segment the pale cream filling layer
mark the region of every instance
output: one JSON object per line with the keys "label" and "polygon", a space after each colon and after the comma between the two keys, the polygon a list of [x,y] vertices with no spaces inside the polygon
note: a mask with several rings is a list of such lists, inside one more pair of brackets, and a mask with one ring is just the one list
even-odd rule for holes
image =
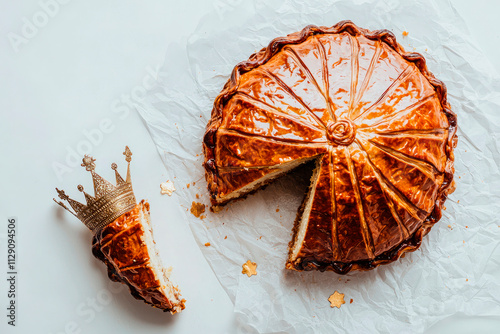
{"label": "pale cream filling layer", "polygon": [[290,261],[294,261],[297,257],[302,247],[306,233],[313,202],[314,200],[317,183],[319,178],[320,166],[320,158],[316,162],[316,166],[311,177],[311,185],[308,193],[306,197],[305,202],[304,209],[301,217],[298,223],[298,230],[291,249],[291,253],[289,259]]}
{"label": "pale cream filling layer", "polygon": [[149,264],[153,270],[155,276],[160,282],[160,289],[170,302],[174,312],[171,313],[180,312],[182,309],[177,290],[169,280],[167,276],[167,273],[164,267],[155,242],[154,242],[149,213],[148,214],[143,208],[140,212],[140,222],[144,232],[142,240],[145,244],[148,250],[150,260]]}

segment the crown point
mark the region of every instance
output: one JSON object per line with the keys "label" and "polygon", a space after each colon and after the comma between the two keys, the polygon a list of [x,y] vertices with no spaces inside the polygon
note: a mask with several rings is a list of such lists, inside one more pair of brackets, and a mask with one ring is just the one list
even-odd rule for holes
{"label": "crown point", "polygon": [[77,189],[81,192],[83,192],[84,188],[81,184],[77,186]]}
{"label": "crown point", "polygon": [[131,160],[132,153],[128,146],[127,147],[126,145],[125,150],[123,153],[126,157],[125,161],[126,160],[128,162],[132,161]]}
{"label": "crown point", "polygon": [[117,167],[117,164],[116,163],[112,163],[111,165],[111,169],[116,171]]}
{"label": "crown point", "polygon": [[58,197],[64,200],[66,200],[70,197],[69,196],[65,194],[64,190],[59,190],[57,187],[56,190],[58,193]]}
{"label": "crown point", "polygon": [[87,155],[86,154],[82,160],[82,162],[81,166],[86,168],[85,169],[88,171],[93,171],[95,168],[95,163],[93,163],[97,160]]}

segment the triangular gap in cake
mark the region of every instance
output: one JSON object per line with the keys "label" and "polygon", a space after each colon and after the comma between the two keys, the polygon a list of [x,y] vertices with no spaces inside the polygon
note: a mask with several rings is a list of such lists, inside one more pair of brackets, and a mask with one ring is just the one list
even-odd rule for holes
{"label": "triangular gap in cake", "polygon": [[[296,261],[300,258],[308,255],[304,253],[303,245],[305,240],[314,200],[316,198],[316,192],[322,169],[322,160],[326,157],[323,155],[315,160],[315,166],[310,179],[310,184],[303,201],[298,211],[293,230],[293,236],[289,246],[289,255],[286,267],[289,269],[296,269]],[[328,253],[332,254],[331,249]]]}
{"label": "triangular gap in cake", "polygon": [[[216,200],[217,204],[212,207],[213,209],[226,204],[231,200],[243,198],[251,193],[256,191],[304,164],[318,158],[317,155],[294,160],[281,164],[267,167],[255,168],[248,168],[244,167],[238,168],[219,167],[219,171],[217,183],[219,190]],[[240,178],[244,178],[246,181],[250,181],[243,186]]]}

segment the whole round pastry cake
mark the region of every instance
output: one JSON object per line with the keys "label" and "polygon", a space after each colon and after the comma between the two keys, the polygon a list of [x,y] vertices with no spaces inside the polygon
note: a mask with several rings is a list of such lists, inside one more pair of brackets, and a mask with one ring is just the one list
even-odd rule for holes
{"label": "whole round pastry cake", "polygon": [[212,205],[216,207],[251,193],[303,163],[313,160],[315,164],[310,185],[296,218],[286,268],[296,270],[332,270],[341,274],[354,270],[366,270],[398,259],[403,253],[416,250],[420,245],[422,238],[441,217],[441,209],[448,194],[454,190],[453,175],[453,149],[456,145],[456,118],[447,101],[446,86],[428,71],[423,55],[406,52],[389,30],[369,31],[358,27],[349,21],[343,21],[332,27],[307,26],[302,31],[275,39],[266,47],[235,67],[228,82],[215,100],[210,121],[204,137],[205,169]]}

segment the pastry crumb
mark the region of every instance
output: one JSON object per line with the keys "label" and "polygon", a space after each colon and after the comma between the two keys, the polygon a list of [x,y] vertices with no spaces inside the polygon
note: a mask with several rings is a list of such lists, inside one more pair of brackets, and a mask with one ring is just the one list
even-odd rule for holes
{"label": "pastry crumb", "polygon": [[227,239],[227,235],[223,238],[226,239]]}
{"label": "pastry crumb", "polygon": [[192,205],[190,211],[195,217],[200,218],[200,217],[205,211],[205,205],[201,203],[195,202],[193,200]]}
{"label": "pastry crumb", "polygon": [[245,264],[242,265],[242,274],[246,274],[249,278],[250,277],[253,275],[257,275],[257,270],[256,272],[257,265],[255,262],[251,262],[249,259]]}
{"label": "pastry crumb", "polygon": [[212,206],[210,209],[212,212],[217,213],[223,210],[223,207],[219,206]]}
{"label": "pastry crumb", "polygon": [[188,188],[190,188],[190,184],[189,183],[185,186]]}
{"label": "pastry crumb", "polygon": [[336,308],[340,308],[342,304],[345,304],[344,298],[344,294],[340,293],[337,291],[335,291],[328,299],[328,300],[330,303],[331,308],[338,307]]}
{"label": "pastry crumb", "polygon": [[350,304],[352,304],[353,303],[353,299],[351,298],[350,300]]}
{"label": "pastry crumb", "polygon": [[451,225],[446,226],[452,230],[453,229]]}
{"label": "pastry crumb", "polygon": [[406,37],[410,34],[406,31],[403,31],[402,35],[405,37]]}
{"label": "pastry crumb", "polygon": [[206,215],[201,215],[199,218],[203,220],[205,217],[206,219]]}
{"label": "pastry crumb", "polygon": [[468,282],[468,279],[466,279],[466,282]]}
{"label": "pastry crumb", "polygon": [[160,184],[161,192],[162,195],[168,194],[167,195],[171,196],[174,191],[176,190],[174,185],[172,181],[168,180],[167,181]]}
{"label": "pastry crumb", "polygon": [[210,242],[207,242],[203,245],[207,247],[211,246]]}

